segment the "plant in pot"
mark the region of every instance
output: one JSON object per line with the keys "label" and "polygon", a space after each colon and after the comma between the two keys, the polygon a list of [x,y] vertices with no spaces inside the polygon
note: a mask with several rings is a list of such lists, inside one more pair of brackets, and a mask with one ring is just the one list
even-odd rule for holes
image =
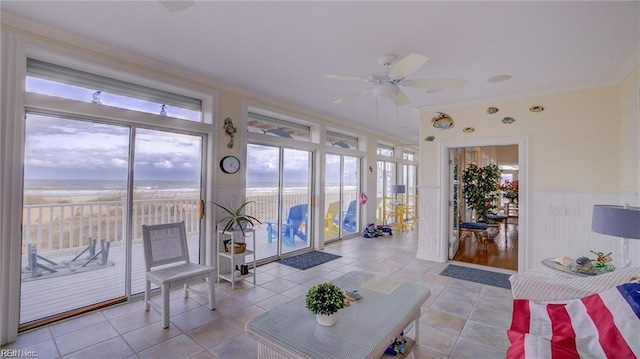
{"label": "plant in pot", "polygon": [[335,324],[337,318],[336,315],[339,309],[343,308],[344,300],[342,290],[331,282],[324,282],[310,288],[306,296],[305,305],[306,309],[315,314],[319,325],[325,326],[331,326]]}
{"label": "plant in pot", "polygon": [[[225,211],[226,216],[222,218],[218,221],[219,228],[222,229],[222,233],[229,232],[242,233],[242,239],[238,240],[234,240],[234,243],[243,243],[244,239],[247,235],[245,230],[253,228],[257,223],[262,225],[262,222],[256,218],[250,215],[244,213],[244,210],[247,205],[254,201],[246,201],[237,208],[233,208],[228,202],[226,207],[214,202],[213,204]],[[235,248],[233,252],[237,252]]]}
{"label": "plant in pot", "polygon": [[[476,218],[477,222],[492,224],[496,223],[486,218],[488,214],[495,214],[497,209],[496,203],[499,197],[498,190],[500,175],[500,171],[497,165],[493,164],[481,167],[474,164],[470,164],[465,169],[462,176],[463,188],[463,193],[467,206],[476,213]],[[489,239],[491,239],[490,232],[495,232],[494,238],[498,233],[500,227],[496,225],[494,230],[488,231]]]}

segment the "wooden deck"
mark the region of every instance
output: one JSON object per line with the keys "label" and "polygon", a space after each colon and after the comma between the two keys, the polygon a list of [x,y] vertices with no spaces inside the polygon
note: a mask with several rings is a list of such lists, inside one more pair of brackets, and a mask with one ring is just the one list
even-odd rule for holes
{"label": "wooden deck", "polygon": [[[110,248],[109,261],[114,265],[99,266],[94,263],[88,265],[89,270],[72,272],[68,269],[60,269],[60,273],[44,274],[35,279],[30,278],[27,274],[23,275],[23,280],[21,288],[21,305],[20,320],[21,324],[108,300],[125,296],[125,249],[122,245]],[[145,283],[144,278],[145,268],[142,244],[139,242],[132,245],[132,294],[143,292]],[[277,255],[277,243],[275,239],[271,244],[267,240],[266,225],[256,229],[256,246],[255,251],[258,259]],[[192,262],[199,257],[197,235],[190,235],[189,240],[189,251]],[[71,259],[76,255],[67,253],[63,256],[56,256],[52,251],[44,256],[58,263]],[[306,248],[306,243],[296,239],[296,247],[284,247],[284,253]],[[23,259],[23,271],[26,266],[26,259]],[[253,250],[249,244],[247,249]]]}

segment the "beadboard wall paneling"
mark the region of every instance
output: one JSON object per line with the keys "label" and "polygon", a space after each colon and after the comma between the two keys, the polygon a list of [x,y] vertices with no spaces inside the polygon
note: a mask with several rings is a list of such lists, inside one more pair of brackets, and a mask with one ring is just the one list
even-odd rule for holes
{"label": "beadboard wall paneling", "polygon": [[[620,204],[626,202],[632,205],[637,203],[637,195],[629,193],[597,192],[572,192],[531,190],[530,195],[530,212],[529,241],[526,252],[530,269],[537,267],[542,259],[551,257],[564,256],[575,258],[581,256],[593,257],[590,250],[608,253],[613,252],[614,264],[619,255],[620,239],[596,233],[591,231],[592,209],[594,204]],[[631,240],[631,251],[630,255],[634,265],[640,265],[640,240]]]}
{"label": "beadboard wall paneling", "polygon": [[446,248],[440,234],[441,211],[440,208],[440,187],[418,187],[419,196],[420,200],[419,207],[420,218],[419,223],[419,233],[417,258],[434,261],[441,262],[443,257],[446,256]]}

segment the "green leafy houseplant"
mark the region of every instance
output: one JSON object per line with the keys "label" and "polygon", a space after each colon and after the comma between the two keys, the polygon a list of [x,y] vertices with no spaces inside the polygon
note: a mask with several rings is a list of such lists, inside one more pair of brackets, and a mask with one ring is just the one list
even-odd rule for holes
{"label": "green leafy houseplant", "polygon": [[226,207],[221,205],[217,203],[212,203],[225,211],[227,215],[218,221],[218,224],[225,222],[223,227],[223,232],[239,230],[246,236],[245,229],[249,229],[254,227],[256,223],[261,224],[263,223],[256,218],[250,215],[244,214],[244,209],[248,204],[254,201],[247,201],[237,208],[233,208],[228,202]]}
{"label": "green leafy houseplant", "polygon": [[493,213],[497,210],[496,202],[498,198],[498,189],[500,177],[500,171],[497,165],[493,164],[481,167],[474,164],[470,164],[465,169],[462,176],[463,186],[463,194],[467,204],[470,208],[476,212],[478,222],[487,222],[486,218],[487,214]]}
{"label": "green leafy houseplant", "polygon": [[328,315],[335,313],[340,309],[343,308],[343,294],[341,289],[330,282],[324,282],[310,288],[306,296],[306,309],[315,314]]}

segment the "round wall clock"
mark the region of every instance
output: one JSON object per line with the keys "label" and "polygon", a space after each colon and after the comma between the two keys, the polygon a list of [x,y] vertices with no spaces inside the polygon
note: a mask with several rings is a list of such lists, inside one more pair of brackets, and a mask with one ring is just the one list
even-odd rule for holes
{"label": "round wall clock", "polygon": [[240,162],[238,158],[234,156],[226,156],[221,159],[220,163],[220,167],[223,172],[229,174],[233,174],[238,172],[240,168]]}

